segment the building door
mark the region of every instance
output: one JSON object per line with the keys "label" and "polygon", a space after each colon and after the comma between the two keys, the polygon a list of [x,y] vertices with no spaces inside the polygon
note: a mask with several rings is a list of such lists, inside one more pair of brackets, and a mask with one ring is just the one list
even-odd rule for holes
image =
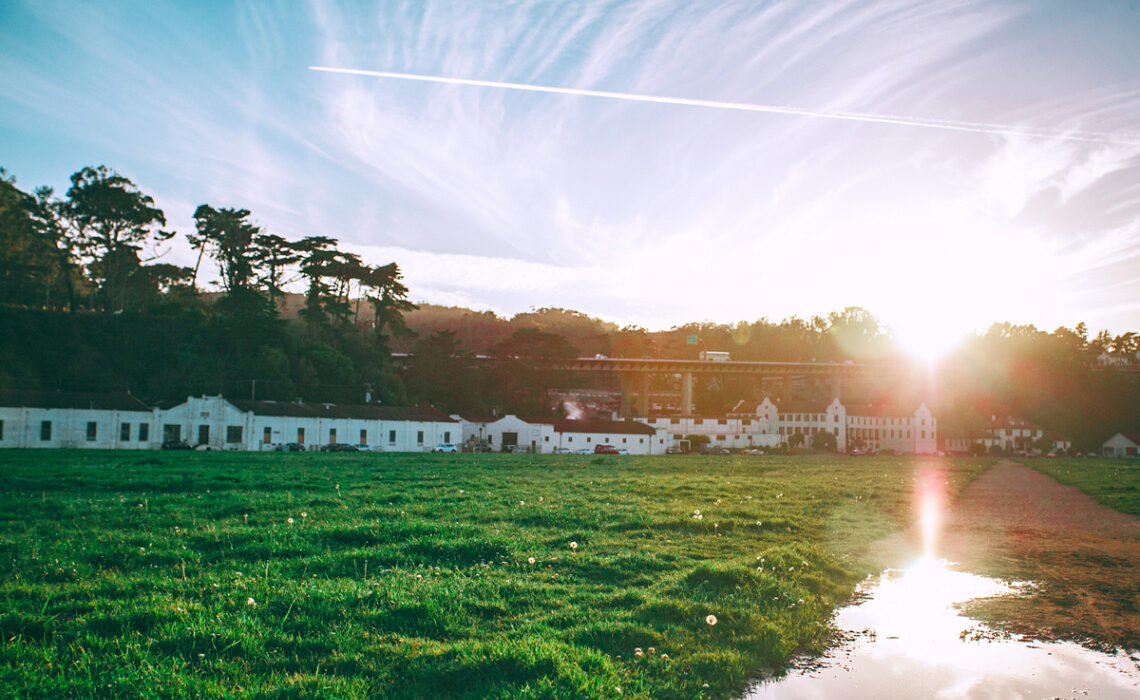
{"label": "building door", "polygon": [[518,445],[518,432],[502,432],[502,451],[507,452],[511,451],[512,448]]}
{"label": "building door", "polygon": [[164,424],[163,429],[163,442],[179,442],[181,439],[181,425],[177,424]]}
{"label": "building door", "polygon": [[198,444],[208,444],[209,442],[210,426],[204,424],[198,426]]}

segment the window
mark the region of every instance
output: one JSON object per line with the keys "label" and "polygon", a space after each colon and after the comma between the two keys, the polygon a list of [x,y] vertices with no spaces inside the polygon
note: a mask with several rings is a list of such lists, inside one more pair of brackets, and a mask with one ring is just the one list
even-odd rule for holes
{"label": "window", "polygon": [[40,437],[41,441],[50,441],[52,437],[52,425],[51,421],[42,421],[41,424]]}
{"label": "window", "polygon": [[367,429],[360,429],[359,444],[362,445],[367,445]]}
{"label": "window", "polygon": [[839,421],[839,417],[838,414],[833,414],[833,422],[837,422],[836,423]]}
{"label": "window", "polygon": [[86,432],[86,441],[95,441],[97,438],[97,423],[92,421],[87,423]]}
{"label": "window", "polygon": [[138,429],[138,442],[145,442],[149,440],[149,423],[140,423]]}
{"label": "window", "polygon": [[337,431],[334,427],[329,430],[329,438],[328,440],[329,444],[336,444]]}
{"label": "window", "polygon": [[[446,443],[450,443],[451,441],[450,432],[445,430],[444,434],[444,438],[443,442]],[[547,438],[547,441],[549,441],[549,438]]]}
{"label": "window", "polygon": [[727,435],[717,435],[716,438],[718,441],[722,441],[726,440]]}
{"label": "window", "polygon": [[920,437],[923,439],[927,438],[926,437],[926,432],[927,431],[924,430],[920,431]]}
{"label": "window", "polygon": [[573,439],[573,437],[571,436],[567,438],[567,442],[570,443],[572,443]]}
{"label": "window", "polygon": [[0,440],[4,439],[3,438],[3,420],[0,420]]}
{"label": "window", "polygon": [[305,445],[305,428],[299,427],[297,430],[297,435],[296,442],[301,445]]}
{"label": "window", "polygon": [[718,419],[716,424],[723,425],[727,425],[727,419]]}
{"label": "window", "polygon": [[177,442],[181,440],[181,425],[175,424],[163,424],[163,438],[164,442]]}
{"label": "window", "polygon": [[125,422],[121,424],[120,431],[120,441],[130,441],[130,423]]}
{"label": "window", "polygon": [[627,439],[625,438],[622,439],[622,444],[626,444],[627,443]]}
{"label": "window", "polygon": [[242,440],[243,426],[227,426],[226,437],[226,442],[231,444],[236,443],[240,443]]}
{"label": "window", "polygon": [[545,436],[544,438],[544,442],[550,442],[550,436]]}
{"label": "window", "polygon": [[683,435],[679,434],[673,434],[672,438],[675,440],[681,440],[683,439]]}
{"label": "window", "polygon": [[267,444],[271,443],[272,439],[272,428],[269,426],[265,426],[263,429],[263,443]]}
{"label": "window", "polygon": [[749,419],[743,419],[742,421],[742,425],[745,426],[750,426],[753,420]]}
{"label": "window", "polygon": [[421,429],[421,431],[417,431],[417,445],[421,447],[424,443],[424,433]]}
{"label": "window", "polygon": [[389,446],[393,446],[396,445],[396,430],[389,430]]}
{"label": "window", "polygon": [[639,444],[644,444],[644,438],[639,438]]}
{"label": "window", "polygon": [[669,420],[672,425],[679,425],[681,421],[680,420],[679,418],[673,418]]}
{"label": "window", "polygon": [[592,439],[590,436],[587,436],[586,440],[588,444],[589,443],[593,440]]}

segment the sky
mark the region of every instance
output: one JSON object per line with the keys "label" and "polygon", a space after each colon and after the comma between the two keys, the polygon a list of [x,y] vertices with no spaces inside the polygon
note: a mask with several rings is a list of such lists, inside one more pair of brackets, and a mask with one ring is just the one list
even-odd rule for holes
{"label": "sky", "polygon": [[[372,263],[398,262],[415,300],[511,313],[555,305],[654,330],[690,321],[722,322],[823,314],[850,306],[865,307],[914,344],[937,345],[996,321],[1123,331],[1140,327],[1140,2],[900,0],[890,2],[711,0],[517,0],[505,2],[213,2],[4,0],[0,9],[0,162],[25,190],[46,184],[64,192],[71,172],[102,163],[131,178],[165,210],[170,226],[186,233],[198,204],[247,208],[267,231],[285,236],[330,235]],[[433,83],[309,70],[310,65],[903,118],[932,125],[987,124],[979,131]],[[163,261],[192,264],[185,242],[165,250]]]}

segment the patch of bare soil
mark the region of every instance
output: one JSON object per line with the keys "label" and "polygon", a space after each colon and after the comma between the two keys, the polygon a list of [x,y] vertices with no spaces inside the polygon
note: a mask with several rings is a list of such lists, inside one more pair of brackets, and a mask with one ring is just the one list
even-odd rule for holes
{"label": "patch of bare soil", "polygon": [[[1025,595],[973,601],[966,612],[1000,629],[1041,638],[1071,639],[1094,647],[1140,649],[1140,519],[1099,504],[1084,493],[1017,463],[1001,462],[970,484],[943,513],[933,555],[954,562],[959,569],[1005,579],[1037,582]],[[875,551],[888,565],[899,566],[922,553],[921,532],[917,527],[876,544]]]}

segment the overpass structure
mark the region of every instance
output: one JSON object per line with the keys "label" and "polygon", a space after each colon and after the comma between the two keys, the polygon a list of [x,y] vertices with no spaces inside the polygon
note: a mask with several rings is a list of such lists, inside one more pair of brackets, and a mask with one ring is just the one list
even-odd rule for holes
{"label": "overpass structure", "polygon": [[812,377],[832,381],[834,397],[841,397],[841,383],[844,378],[884,376],[895,376],[910,370],[906,365],[884,364],[780,362],[689,360],[593,357],[576,359],[556,364],[555,369],[574,372],[598,372],[631,377],[640,384],[637,393],[637,412],[645,417],[649,411],[649,381],[653,375],[679,375],[681,380],[681,412],[689,416],[693,410],[693,381],[696,376],[747,376],[778,379],[781,383],[781,393],[786,394],[793,377]]}
{"label": "overpass structure", "polygon": [[[681,382],[681,414],[691,415],[693,410],[693,383],[697,376],[750,376],[762,379],[779,379],[781,386],[781,396],[787,396],[793,378],[808,377],[832,381],[833,397],[841,397],[842,380],[848,378],[896,377],[914,369],[906,364],[875,364],[847,362],[794,362],[635,358],[615,358],[597,356],[577,358],[552,364],[552,369],[570,372],[603,373],[633,379],[627,386],[637,386],[637,412],[644,417],[649,414],[649,383],[652,375],[679,375]],[[485,365],[508,361],[513,359],[481,354],[473,355],[475,365]],[[399,364],[407,363],[413,356],[408,353],[392,353],[392,360]]]}

